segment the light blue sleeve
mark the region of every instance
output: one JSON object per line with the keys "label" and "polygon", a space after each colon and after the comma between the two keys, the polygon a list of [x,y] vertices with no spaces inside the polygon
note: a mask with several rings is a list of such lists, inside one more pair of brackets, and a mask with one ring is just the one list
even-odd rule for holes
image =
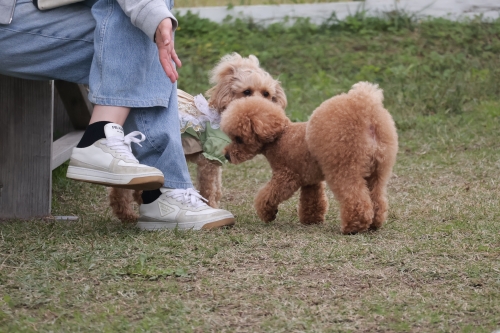
{"label": "light blue sleeve", "polygon": [[140,29],[153,41],[156,29],[161,21],[167,18],[171,18],[173,30],[177,28],[178,24],[177,20],[170,11],[164,0],[117,0],[124,13],[131,18],[132,24]]}

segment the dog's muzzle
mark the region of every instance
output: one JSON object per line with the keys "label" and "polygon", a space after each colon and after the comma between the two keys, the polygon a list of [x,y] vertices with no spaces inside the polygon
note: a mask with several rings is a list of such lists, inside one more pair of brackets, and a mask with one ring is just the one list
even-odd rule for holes
{"label": "dog's muzzle", "polygon": [[231,161],[230,156],[228,152],[226,152],[224,156],[230,163]]}

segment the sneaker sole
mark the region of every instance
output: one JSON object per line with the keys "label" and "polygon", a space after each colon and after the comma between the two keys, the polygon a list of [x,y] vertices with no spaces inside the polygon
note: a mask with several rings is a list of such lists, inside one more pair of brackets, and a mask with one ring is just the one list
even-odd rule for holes
{"label": "sneaker sole", "polygon": [[151,174],[140,176],[142,175],[122,175],[110,173],[102,171],[69,166],[66,176],[71,179],[81,181],[113,187],[137,190],[153,190],[158,189],[164,185],[164,179],[163,175],[151,175]]}
{"label": "sneaker sole", "polygon": [[201,222],[192,222],[178,223],[155,221],[139,221],[136,225],[136,227],[142,230],[152,231],[166,229],[173,229],[177,228],[183,230],[187,230],[191,229],[196,230],[210,230],[225,227],[230,227],[234,225],[235,221],[234,217],[231,217],[205,223]]}

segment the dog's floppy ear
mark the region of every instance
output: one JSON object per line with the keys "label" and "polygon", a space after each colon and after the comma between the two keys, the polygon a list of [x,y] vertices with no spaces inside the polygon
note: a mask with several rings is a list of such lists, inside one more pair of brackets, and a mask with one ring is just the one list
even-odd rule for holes
{"label": "dog's floppy ear", "polygon": [[237,69],[235,65],[237,61],[243,58],[237,53],[230,53],[232,54],[225,55],[210,73],[209,81],[213,86],[205,93],[209,98],[209,104],[219,111],[223,111],[234,98],[233,93],[231,90],[231,83],[234,79],[235,75]]}
{"label": "dog's floppy ear", "polygon": [[245,106],[244,99],[238,99],[229,104],[229,105],[225,111],[221,115],[220,129],[230,137],[232,138],[237,137],[252,138],[252,128],[250,120],[247,114],[249,110]]}
{"label": "dog's floppy ear", "polygon": [[222,112],[227,106],[234,98],[230,83],[233,76],[229,75],[207,91],[206,94],[209,98],[208,101],[211,107],[215,108],[218,112]]}
{"label": "dog's floppy ear", "polygon": [[265,110],[260,112],[256,112],[254,116],[251,120],[253,130],[256,134],[260,141],[264,143],[269,143],[274,141],[280,136],[287,125],[289,121],[280,107],[266,100],[264,100],[268,106]]}
{"label": "dog's floppy ear", "polygon": [[281,134],[290,121],[286,116],[282,108],[277,104],[260,97],[249,97],[236,100],[230,103],[226,111],[222,114],[221,125],[221,129],[230,136],[234,137],[239,136],[247,144],[256,139],[262,143],[270,143],[277,139]]}
{"label": "dog's floppy ear", "polygon": [[273,96],[273,102],[274,102],[281,106],[283,110],[285,110],[287,105],[287,98],[285,93],[279,81],[275,81],[277,82],[276,89],[276,94],[277,95]]}
{"label": "dog's floppy ear", "polygon": [[234,63],[242,59],[241,55],[235,52],[234,53],[228,54],[222,57],[218,64],[211,70],[209,80],[210,84],[216,85],[222,80],[226,77],[234,74],[235,70]]}

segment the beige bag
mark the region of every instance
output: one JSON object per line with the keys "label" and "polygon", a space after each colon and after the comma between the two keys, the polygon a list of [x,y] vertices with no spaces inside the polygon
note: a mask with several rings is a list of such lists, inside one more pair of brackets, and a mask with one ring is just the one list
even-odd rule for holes
{"label": "beige bag", "polygon": [[33,3],[37,9],[42,10],[46,10],[63,6],[78,2],[85,1],[83,0],[32,0]]}

